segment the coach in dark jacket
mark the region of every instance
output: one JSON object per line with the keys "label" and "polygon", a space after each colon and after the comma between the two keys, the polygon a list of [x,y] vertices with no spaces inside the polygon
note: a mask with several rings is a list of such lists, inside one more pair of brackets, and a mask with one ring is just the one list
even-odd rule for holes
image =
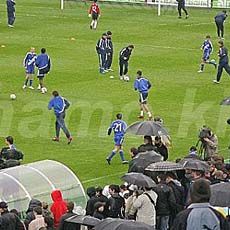
{"label": "coach in dark jacket", "polygon": [[185,210],[179,213],[173,223],[172,230],[188,230],[205,229],[228,230],[230,229],[229,224],[225,218],[209,204],[210,196],[211,196],[210,183],[205,179],[199,179],[194,182],[191,188],[191,205]]}
{"label": "coach in dark jacket", "polygon": [[8,21],[8,25],[9,27],[13,27],[13,26],[15,19],[15,4],[16,4],[14,0],[6,0],[7,8]]}
{"label": "coach in dark jacket", "polygon": [[13,213],[11,213],[8,211],[8,207],[6,202],[0,202],[0,229],[3,230],[17,230],[21,229],[22,223],[21,223],[19,218]]}
{"label": "coach in dark jacket", "polygon": [[217,14],[214,19],[215,19],[215,21],[217,29],[217,34],[219,38],[223,38],[224,36],[224,22],[227,17],[227,15],[226,10],[223,10],[223,11]]}

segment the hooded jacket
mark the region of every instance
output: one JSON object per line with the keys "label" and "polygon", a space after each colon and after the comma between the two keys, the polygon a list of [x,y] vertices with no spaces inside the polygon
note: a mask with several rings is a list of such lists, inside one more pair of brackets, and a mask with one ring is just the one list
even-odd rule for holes
{"label": "hooded jacket", "polygon": [[63,214],[64,215],[67,211],[67,205],[66,201],[63,200],[62,194],[60,190],[55,190],[51,193],[51,197],[53,201],[53,205],[52,203],[50,210],[52,212],[54,219],[54,227],[58,227],[60,220]]}
{"label": "hooded jacket", "polygon": [[42,207],[42,205],[41,201],[40,201],[36,199],[31,199],[31,202],[30,200],[29,206],[26,212],[26,219],[25,217],[24,223],[27,229],[28,229],[28,226],[31,221],[35,219],[35,217],[33,213],[33,209],[38,206]]}

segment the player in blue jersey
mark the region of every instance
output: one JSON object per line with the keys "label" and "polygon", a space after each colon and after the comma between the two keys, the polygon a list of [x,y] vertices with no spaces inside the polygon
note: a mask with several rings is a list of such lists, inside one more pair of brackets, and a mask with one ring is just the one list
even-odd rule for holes
{"label": "player in blue jersey", "polygon": [[148,92],[151,87],[151,84],[148,79],[144,78],[142,75],[142,71],[138,70],[136,79],[134,83],[134,89],[138,91],[139,93],[140,114],[138,117],[138,118],[143,119],[144,117],[144,112],[146,112],[148,116],[149,120],[152,120],[152,115],[147,105],[147,102]]}
{"label": "player in blue jersey", "polygon": [[212,43],[210,39],[211,39],[210,35],[207,35],[206,38],[201,47],[201,49],[203,52],[203,56],[201,60],[200,69],[198,72],[198,73],[202,73],[204,69],[204,65],[206,64],[210,64],[214,65],[215,69],[217,65],[215,61],[216,60],[213,60],[209,61],[210,56],[213,51],[213,47]]}
{"label": "player in blue jersey", "polygon": [[56,132],[56,136],[51,140],[58,142],[59,142],[60,130],[61,129],[62,129],[66,136],[68,140],[68,144],[70,144],[71,143],[73,139],[68,129],[65,124],[65,122],[66,110],[69,108],[70,104],[65,98],[61,97],[57,91],[53,91],[52,93],[53,97],[49,102],[48,107],[49,111],[53,109],[55,114],[56,120],[55,124]]}
{"label": "player in blue jersey", "polygon": [[29,83],[29,87],[30,89],[34,89],[33,86],[33,78],[35,67],[36,55],[34,46],[33,48],[32,46],[29,53],[28,51],[25,57],[23,62],[23,66],[25,67],[26,74],[26,78],[25,82],[23,86],[23,90],[24,89],[27,87],[28,81]]}
{"label": "player in blue jersey", "polygon": [[113,151],[111,153],[106,159],[109,165],[112,159],[115,155],[118,151],[121,159],[123,164],[127,164],[129,162],[124,159],[124,153],[122,147],[122,145],[124,138],[125,131],[127,127],[126,123],[122,120],[122,114],[118,113],[116,116],[117,119],[111,123],[111,124],[108,130],[108,134],[109,136],[112,132],[113,130],[114,134],[114,139],[115,147]]}
{"label": "player in blue jersey", "polygon": [[43,92],[42,89],[44,86],[43,80],[45,76],[45,74],[46,74],[50,71],[51,63],[50,59],[46,52],[46,49],[44,48],[41,49],[41,54],[37,56],[37,58],[35,64],[37,66],[38,70],[37,76],[39,80],[39,84],[38,89],[42,91],[40,92]]}

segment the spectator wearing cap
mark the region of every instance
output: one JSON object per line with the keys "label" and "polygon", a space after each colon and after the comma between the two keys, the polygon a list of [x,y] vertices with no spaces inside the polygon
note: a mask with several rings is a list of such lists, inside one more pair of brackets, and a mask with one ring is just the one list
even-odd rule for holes
{"label": "spectator wearing cap", "polygon": [[106,48],[106,71],[113,71],[111,67],[112,66],[113,54],[113,46],[112,37],[112,33],[111,31],[107,31]]}
{"label": "spectator wearing cap", "polygon": [[155,145],[157,149],[156,150],[159,154],[163,156],[163,160],[166,161],[168,158],[168,150],[167,148],[163,143],[160,136],[155,136]]}
{"label": "spectator wearing cap", "polygon": [[193,183],[191,190],[191,205],[185,210],[179,213],[174,221],[173,225],[171,230],[197,230],[206,229],[225,230],[229,230],[230,228],[229,224],[225,218],[216,210],[209,204],[211,193],[209,181],[203,179],[199,179]]}
{"label": "spectator wearing cap", "polygon": [[137,193],[138,187],[135,185],[130,185],[128,188],[130,196],[128,198],[126,202],[125,211],[125,217],[126,219],[130,219],[135,220],[136,218],[136,210],[133,206],[133,204],[137,197]]}
{"label": "spectator wearing cap", "polygon": [[3,230],[16,230],[21,228],[21,224],[20,220],[17,215],[8,211],[8,206],[6,202],[2,201],[1,203],[0,201],[0,229]]}
{"label": "spectator wearing cap", "polygon": [[38,206],[33,209],[33,210],[35,218],[35,219],[30,222],[28,230],[36,230],[41,228],[42,227],[46,227],[46,224],[43,216],[42,215],[42,207]]}

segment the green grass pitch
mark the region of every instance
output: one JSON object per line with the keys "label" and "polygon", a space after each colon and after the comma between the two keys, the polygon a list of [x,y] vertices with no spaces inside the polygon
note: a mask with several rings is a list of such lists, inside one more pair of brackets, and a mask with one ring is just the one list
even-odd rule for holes
{"label": "green grass pitch", "polygon": [[[155,115],[161,116],[170,132],[173,142],[173,146],[170,151],[170,159],[173,160],[186,154],[190,146],[196,144],[198,129],[204,124],[209,125],[217,134],[219,138],[219,147],[223,155],[228,158],[228,150],[230,129],[226,124],[226,120],[230,115],[230,107],[222,107],[218,104],[223,98],[230,95],[230,80],[228,75],[224,73],[220,85],[214,85],[211,81],[215,78],[216,72],[212,66],[206,66],[204,74],[197,74],[202,53],[199,48],[206,34],[210,34],[213,39],[214,51],[212,58],[217,59],[217,40],[213,18],[218,10],[200,9],[189,9],[190,18],[186,20],[177,18],[176,8],[162,8],[162,14],[159,18],[155,8],[150,7],[101,4],[102,15],[99,21],[98,29],[94,31],[89,30],[88,3],[67,3],[64,11],[59,10],[59,1],[32,0],[17,1],[16,11],[17,17],[14,29],[8,28],[6,22],[6,7],[4,2],[0,4],[0,134],[1,138],[0,145],[4,145],[4,137],[9,134],[15,137],[17,147],[25,153],[24,163],[50,158],[63,162],[77,174],[85,187],[92,185],[102,185],[114,182],[120,183],[119,177],[127,170],[127,166],[122,165],[118,155],[113,159],[111,167],[104,160],[113,147],[113,138],[106,135],[107,128],[117,112],[123,112],[125,121],[129,124],[135,121],[139,111],[137,100],[139,95],[132,89],[136,71],[141,68],[144,74],[152,82],[153,86],[149,96],[149,103]],[[24,71],[22,63],[25,54],[31,46],[35,46],[37,53],[45,46],[52,60],[52,70],[45,80],[48,91],[46,95],[28,89],[23,92]],[[50,98],[52,90],[57,90],[73,103],[67,113],[67,122],[75,141],[68,147],[63,135],[60,143],[54,143],[50,140],[54,135],[54,113],[47,110],[47,104]],[[108,30],[112,30],[115,51],[113,65],[115,79],[110,79],[108,74],[102,76],[98,72],[98,62],[95,50],[95,45],[101,34]],[[135,48],[130,60],[130,82],[122,82],[118,80],[118,50],[129,44],[134,44]],[[142,138],[128,135],[124,141],[125,157],[129,159],[128,151],[130,147],[142,144]],[[225,39],[226,46],[230,48],[229,38],[230,32],[230,26],[227,18]],[[14,102],[9,99],[10,93],[14,93],[18,96]]]}

